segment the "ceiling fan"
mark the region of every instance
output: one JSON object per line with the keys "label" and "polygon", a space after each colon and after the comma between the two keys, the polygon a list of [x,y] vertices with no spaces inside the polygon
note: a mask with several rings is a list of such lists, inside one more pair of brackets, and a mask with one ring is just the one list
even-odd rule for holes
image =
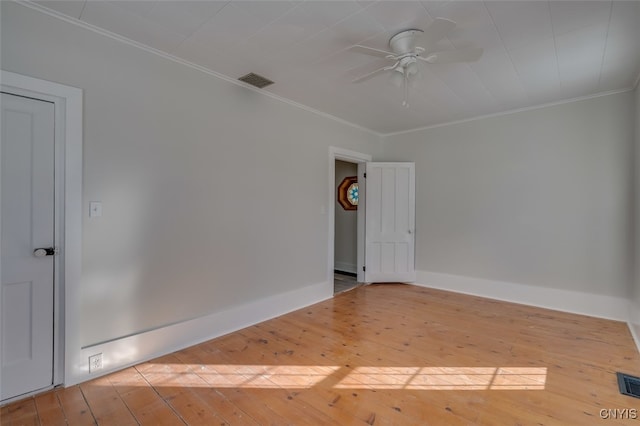
{"label": "ceiling fan", "polygon": [[380,57],[385,59],[349,70],[349,75],[355,76],[351,82],[356,83],[365,81],[387,71],[391,72],[390,77],[391,81],[398,86],[402,86],[404,91],[403,106],[408,107],[409,82],[416,77],[419,72],[419,62],[438,63],[471,62],[478,60],[482,55],[484,49],[472,47],[446,51],[432,51],[436,43],[447,35],[456,26],[456,22],[443,18],[436,18],[425,30],[415,29],[408,29],[395,34],[389,41],[389,47],[391,51],[387,51],[360,45],[353,46],[348,50],[373,56]]}

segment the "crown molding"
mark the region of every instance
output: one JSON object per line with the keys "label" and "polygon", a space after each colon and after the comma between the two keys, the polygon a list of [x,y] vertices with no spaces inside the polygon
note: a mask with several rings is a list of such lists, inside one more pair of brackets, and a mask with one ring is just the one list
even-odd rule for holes
{"label": "crown molding", "polygon": [[485,119],[509,115],[517,113],[540,109],[548,107],[556,106],[600,97],[632,91],[635,88],[631,87],[630,88],[601,92],[589,95],[552,102],[526,107],[489,114],[482,115],[465,119],[442,123],[405,130],[383,134],[381,136],[386,137],[400,135],[436,128],[459,124]]}
{"label": "crown molding", "polygon": [[637,88],[640,82],[640,72],[631,87],[617,90],[603,92],[547,103],[478,116],[399,131],[386,133],[379,132],[332,115],[264,90],[256,88],[250,85],[200,65],[185,60],[176,56],[133,40],[48,8],[40,4],[34,3],[30,0],[11,0],[16,3],[112,39],[137,48],[191,68],[233,84],[261,94],[294,107],[331,120],[382,138],[421,131],[430,129],[464,123],[483,119],[497,117],[585,100],[610,95],[631,91]]}
{"label": "crown molding", "polygon": [[11,0],[16,3],[45,14],[120,42],[156,55],[223,80],[227,82],[261,94],[294,107],[331,120],[380,137],[384,134],[362,126],[302,104],[255,87],[200,65],[193,63],[171,54],[125,37],[99,27],[50,9],[40,4],[34,3],[30,0]]}

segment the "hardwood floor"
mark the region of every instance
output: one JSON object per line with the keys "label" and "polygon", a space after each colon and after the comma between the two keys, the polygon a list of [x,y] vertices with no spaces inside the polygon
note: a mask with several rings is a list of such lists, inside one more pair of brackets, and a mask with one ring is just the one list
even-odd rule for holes
{"label": "hardwood floor", "polygon": [[638,409],[640,400],[618,394],[615,372],[640,373],[640,357],[625,323],[565,313],[407,285],[393,284],[360,287],[318,304],[169,355],[75,386],[50,392],[2,407],[1,425],[62,424],[78,425],[177,424],[203,425],[224,424],[255,425],[309,424],[442,425],[475,424],[498,425],[529,424],[570,425],[603,424],[636,424],[628,410],[625,419],[600,419],[601,409]]}
{"label": "hardwood floor", "polygon": [[360,284],[357,281],[356,277],[350,274],[334,271],[334,294],[342,293],[342,292],[350,290],[354,288]]}

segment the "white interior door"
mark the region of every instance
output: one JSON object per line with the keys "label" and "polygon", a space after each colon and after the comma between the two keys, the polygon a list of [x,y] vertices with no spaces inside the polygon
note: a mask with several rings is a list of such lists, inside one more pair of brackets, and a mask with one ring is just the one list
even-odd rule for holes
{"label": "white interior door", "polygon": [[35,249],[52,247],[54,242],[54,105],[49,102],[2,93],[1,97],[2,125],[2,136],[0,156],[1,182],[0,218],[1,244],[1,335],[0,344],[2,382],[0,392],[2,400],[51,386],[53,382],[54,257],[50,251],[34,253]]}
{"label": "white interior door", "polygon": [[366,282],[413,282],[416,276],[414,261],[415,253],[415,163],[372,163],[367,163],[366,172],[366,191],[365,278]]}

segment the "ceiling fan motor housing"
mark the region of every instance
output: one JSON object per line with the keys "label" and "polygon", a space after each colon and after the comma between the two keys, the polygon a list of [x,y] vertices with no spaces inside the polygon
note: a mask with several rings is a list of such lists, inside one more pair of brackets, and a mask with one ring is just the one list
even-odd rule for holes
{"label": "ceiling fan motor housing", "polygon": [[405,30],[395,35],[390,39],[389,44],[392,51],[397,55],[407,54],[414,52],[415,48],[415,37],[424,32],[418,29],[408,29],[410,30]]}

